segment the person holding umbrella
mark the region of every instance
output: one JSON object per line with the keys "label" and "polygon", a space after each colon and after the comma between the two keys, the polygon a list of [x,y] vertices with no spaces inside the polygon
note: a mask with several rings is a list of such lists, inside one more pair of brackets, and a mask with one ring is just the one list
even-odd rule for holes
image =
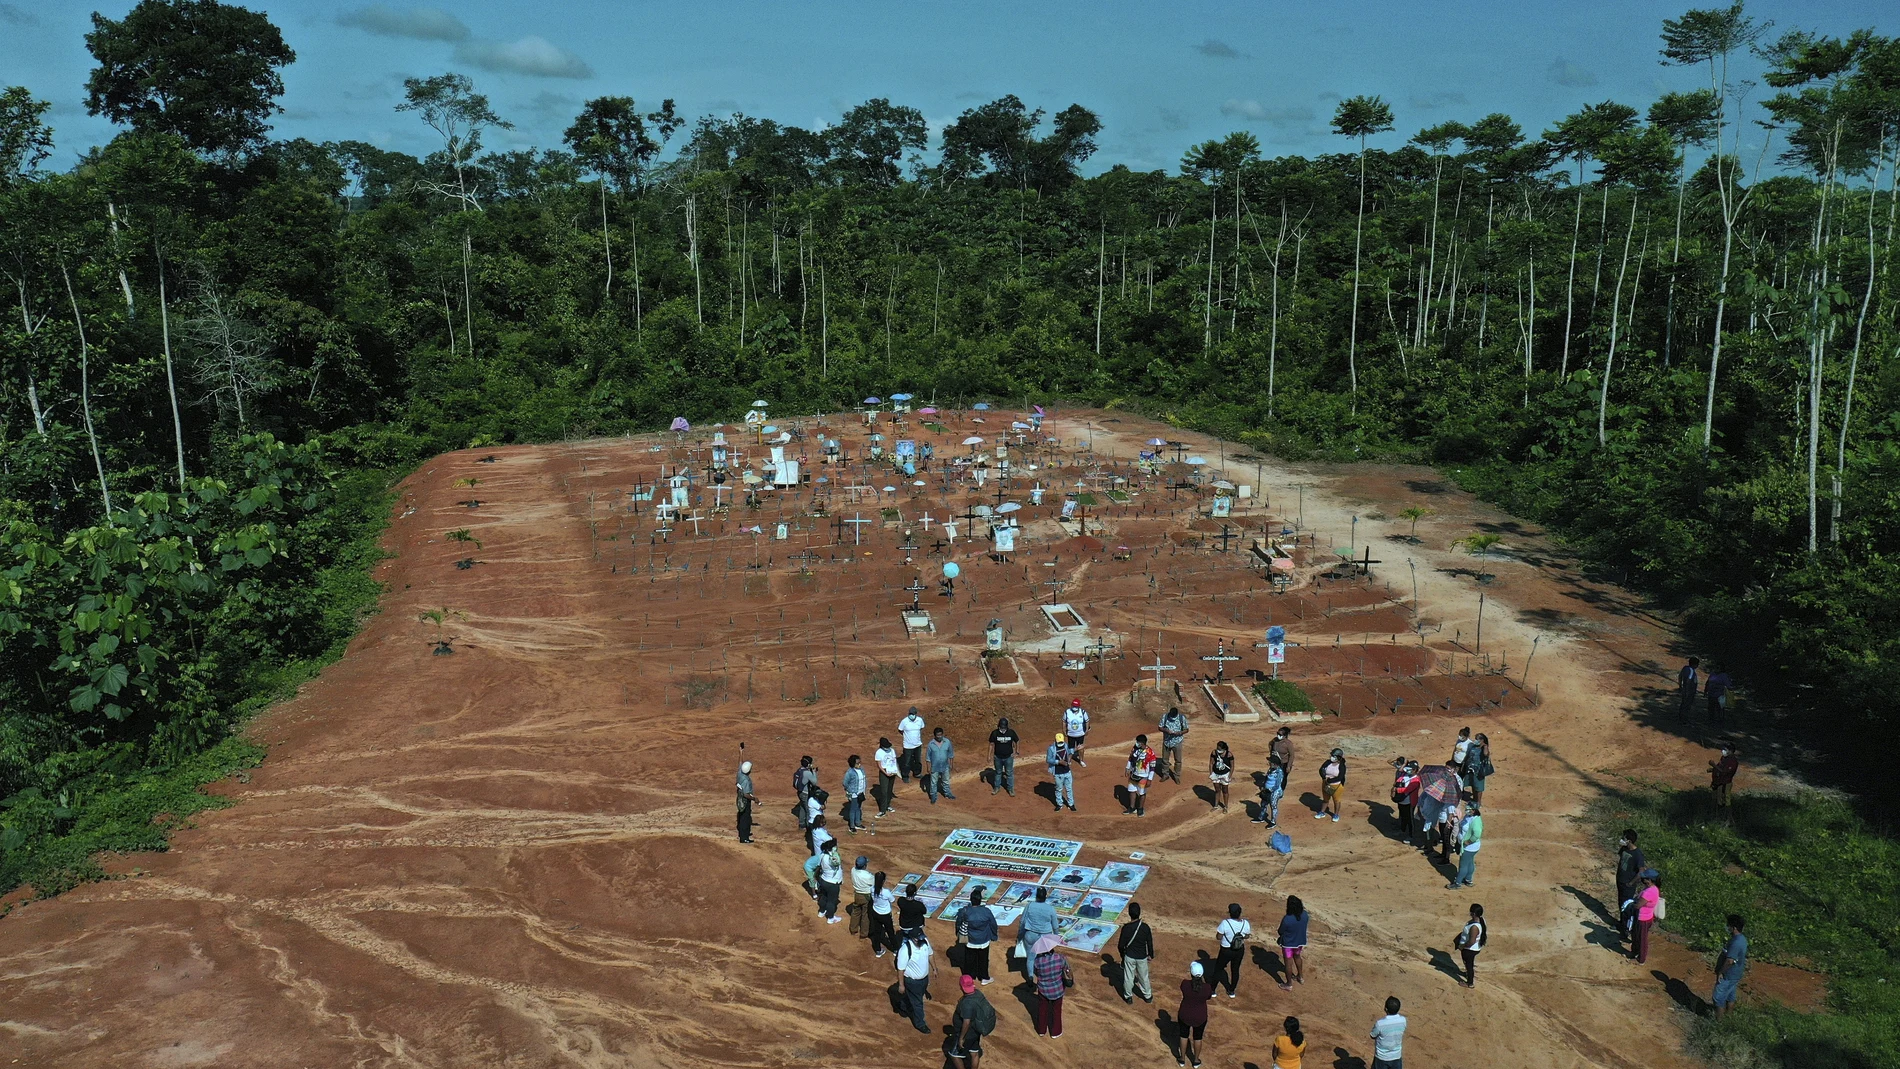
{"label": "person holding umbrella", "polygon": [[1038,999],[1036,1007],[1036,1027],[1038,1034],[1050,1038],[1059,1038],[1063,1035],[1062,1006],[1067,988],[1073,984],[1073,975],[1066,957],[1059,952],[1060,938],[1057,934],[1047,934],[1040,937],[1032,947],[1032,975]]}

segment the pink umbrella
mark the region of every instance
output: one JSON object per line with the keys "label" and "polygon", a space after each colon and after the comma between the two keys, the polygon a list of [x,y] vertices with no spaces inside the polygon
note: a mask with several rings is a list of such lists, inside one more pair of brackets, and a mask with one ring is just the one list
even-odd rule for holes
{"label": "pink umbrella", "polygon": [[938,410],[933,407],[925,407],[918,409],[918,414],[937,414]]}
{"label": "pink umbrella", "polygon": [[1039,956],[1056,949],[1062,944],[1059,935],[1052,933],[1041,935],[1033,945],[1031,952],[1033,956]]}

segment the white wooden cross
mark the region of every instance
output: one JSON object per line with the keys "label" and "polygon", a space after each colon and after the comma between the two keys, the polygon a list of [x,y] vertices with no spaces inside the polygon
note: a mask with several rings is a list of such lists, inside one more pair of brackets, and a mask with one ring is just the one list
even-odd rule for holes
{"label": "white wooden cross", "polygon": [[1168,664],[1161,664],[1161,652],[1157,649],[1154,664],[1137,667],[1142,671],[1153,671],[1155,675],[1155,682],[1158,690],[1163,682],[1162,676],[1164,672],[1175,670],[1176,666]]}
{"label": "white wooden cross", "polygon": [[692,523],[695,537],[699,536],[699,525],[703,517],[696,512],[692,515],[685,517],[688,521]]}
{"label": "white wooden cross", "polygon": [[926,511],[919,519],[926,533],[934,519]]}
{"label": "white wooden cross", "polygon": [[854,545],[861,545],[861,529],[862,525],[875,522],[871,520],[862,518],[860,515],[854,514],[854,518],[849,520],[844,520],[841,522],[853,525]]}
{"label": "white wooden cross", "polygon": [[947,542],[952,543],[956,540],[958,524],[953,521],[945,521],[941,524],[946,536]]}

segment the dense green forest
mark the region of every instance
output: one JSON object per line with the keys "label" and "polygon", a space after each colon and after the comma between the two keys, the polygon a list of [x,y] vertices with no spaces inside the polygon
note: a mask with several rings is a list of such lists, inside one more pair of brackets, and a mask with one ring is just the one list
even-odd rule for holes
{"label": "dense green forest", "polygon": [[[334,653],[375,597],[367,578],[388,475],[439,449],[656,428],[672,417],[729,418],[756,395],[807,412],[900,388],[941,401],[1071,399],[1151,411],[1289,456],[1429,459],[1520,514],[1554,524],[1607,573],[1683,606],[1737,666],[1843,722],[1892,724],[1900,681],[1900,362],[1894,239],[1900,135],[1900,44],[1867,30],[1843,40],[1763,30],[1737,5],[1662,22],[1658,47],[1687,89],[1650,101],[1588,103],[1544,132],[1499,113],[1422,129],[1395,152],[1367,146],[1403,120],[1375,95],[1340,102],[1338,155],[1271,158],[1247,132],[1187,148],[1177,173],[1095,167],[1100,120],[1080,104],[1050,114],[1011,95],[965,112],[933,142],[918,110],[878,98],[813,131],[741,115],[688,118],[667,101],[589,100],[559,146],[491,153],[482,142],[507,123],[465,75],[410,79],[401,112],[440,144],[421,160],[360,142],[273,141],[269,125],[293,48],[263,16],[210,0],[143,0],[120,21],[94,16],[89,106],[124,129],[66,171],[51,170],[47,105],[19,87],[0,95],[0,268],[7,280],[0,334],[0,888],[84,869],[59,843],[115,792],[223,746],[237,720]],[[1748,95],[1728,68],[1749,53],[1768,64],[1767,89]]]}

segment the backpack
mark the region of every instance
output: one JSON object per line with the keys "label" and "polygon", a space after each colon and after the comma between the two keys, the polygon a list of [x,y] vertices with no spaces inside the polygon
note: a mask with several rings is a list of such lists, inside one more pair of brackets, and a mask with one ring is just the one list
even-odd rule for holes
{"label": "backpack", "polygon": [[808,797],[817,800],[821,806],[827,803],[829,798],[828,792],[823,789],[815,786],[809,793]]}
{"label": "backpack", "polygon": [[980,1035],[987,1036],[993,1032],[997,1022],[997,1017],[994,1007],[985,999],[974,1009],[970,1019],[970,1023]]}

